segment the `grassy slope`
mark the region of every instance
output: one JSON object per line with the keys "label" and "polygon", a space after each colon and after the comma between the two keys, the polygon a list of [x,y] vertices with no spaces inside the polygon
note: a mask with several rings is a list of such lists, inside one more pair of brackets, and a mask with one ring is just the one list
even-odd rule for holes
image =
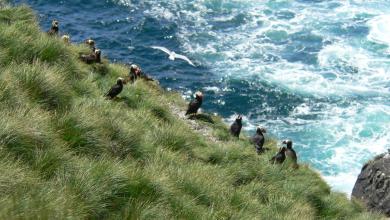
{"label": "grassy slope", "polygon": [[216,124],[210,125],[220,142],[211,142],[192,130],[187,123],[174,115],[164,106],[165,102],[185,109],[185,104],[178,94],[163,91],[156,85],[141,81],[126,86],[118,101],[107,101],[102,96],[118,76],[125,76],[128,71],[126,67],[108,62],[91,66],[83,64],[77,60],[78,53],[89,50],[82,46],[67,46],[58,39],[50,38],[40,31],[33,12],[27,7],[0,7],[0,215],[0,219],[64,219],[106,218],[149,219],[339,219],[375,219],[381,216],[366,213],[358,203],[348,201],[345,195],[332,192],[319,175],[305,166],[295,172],[287,167],[272,166],[267,162],[273,152],[258,157],[246,139],[234,140],[228,136],[227,130],[219,119],[214,118]]}

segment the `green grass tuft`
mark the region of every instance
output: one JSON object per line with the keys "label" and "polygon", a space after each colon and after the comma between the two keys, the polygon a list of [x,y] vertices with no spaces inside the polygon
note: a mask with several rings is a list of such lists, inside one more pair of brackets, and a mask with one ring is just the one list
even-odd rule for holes
{"label": "green grass tuft", "polygon": [[[103,96],[119,77],[126,77],[129,71],[127,65],[111,64],[106,59],[100,64],[88,65],[79,61],[79,54],[90,51],[83,45],[66,45],[58,38],[48,36],[41,31],[32,10],[25,6],[12,7],[0,1],[0,219],[382,219],[380,215],[365,212],[360,203],[348,200],[345,195],[333,192],[317,173],[303,163],[297,171],[286,166],[271,165],[268,161],[276,151],[276,140],[267,139],[266,144],[271,150],[262,155],[257,155],[245,135],[238,139],[230,136],[228,129],[219,117],[202,114],[195,116],[191,122],[179,118],[172,109],[185,111],[186,103],[177,93],[164,91],[156,83],[140,81],[127,85],[116,100],[106,100]],[[195,123],[204,130],[197,132],[190,125]]]}

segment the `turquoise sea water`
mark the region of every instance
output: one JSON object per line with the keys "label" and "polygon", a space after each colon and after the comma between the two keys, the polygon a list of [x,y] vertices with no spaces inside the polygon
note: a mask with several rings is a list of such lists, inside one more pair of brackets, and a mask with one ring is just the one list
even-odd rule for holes
{"label": "turquoise sea water", "polygon": [[[113,61],[140,64],[144,70],[160,80],[161,84],[166,88],[178,90],[187,98],[197,90],[204,90],[206,97],[203,110],[217,113],[224,117],[229,124],[238,112],[244,115],[245,129],[251,134],[257,125],[265,126],[272,135],[282,139],[289,138],[293,140],[301,162],[308,163],[317,169],[335,190],[350,193],[363,163],[375,155],[386,151],[390,146],[390,25],[390,1],[369,0],[297,0],[293,1],[281,0],[167,0],[163,1],[123,0],[90,1],[82,0],[31,0],[23,1],[17,0],[17,4],[24,2],[32,6],[38,13],[43,29],[47,30],[53,18],[59,19],[63,33],[70,33],[74,42],[80,42],[89,37],[94,38],[104,54]],[[166,55],[160,51],[151,49],[150,46],[163,46],[185,55],[195,62],[198,67],[193,67],[182,61],[170,61]]]}

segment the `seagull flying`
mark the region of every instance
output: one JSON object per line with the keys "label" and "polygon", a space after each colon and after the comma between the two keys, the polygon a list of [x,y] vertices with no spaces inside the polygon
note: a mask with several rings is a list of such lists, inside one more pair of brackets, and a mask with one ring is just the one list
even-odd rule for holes
{"label": "seagull flying", "polygon": [[176,54],[175,52],[171,51],[164,47],[155,46],[151,46],[151,48],[155,49],[160,50],[168,54],[169,55],[169,59],[171,60],[180,59],[187,61],[190,65],[195,66],[191,60],[185,56],[184,55]]}

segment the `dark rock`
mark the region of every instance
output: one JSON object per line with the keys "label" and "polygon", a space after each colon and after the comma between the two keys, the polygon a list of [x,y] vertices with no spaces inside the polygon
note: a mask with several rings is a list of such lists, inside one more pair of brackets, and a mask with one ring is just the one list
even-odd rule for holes
{"label": "dark rock", "polygon": [[380,155],[376,157],[371,161],[364,165],[360,174],[357,180],[353,189],[352,196],[363,201],[366,205],[369,210],[387,214],[385,215],[390,216],[390,154],[386,153]]}

